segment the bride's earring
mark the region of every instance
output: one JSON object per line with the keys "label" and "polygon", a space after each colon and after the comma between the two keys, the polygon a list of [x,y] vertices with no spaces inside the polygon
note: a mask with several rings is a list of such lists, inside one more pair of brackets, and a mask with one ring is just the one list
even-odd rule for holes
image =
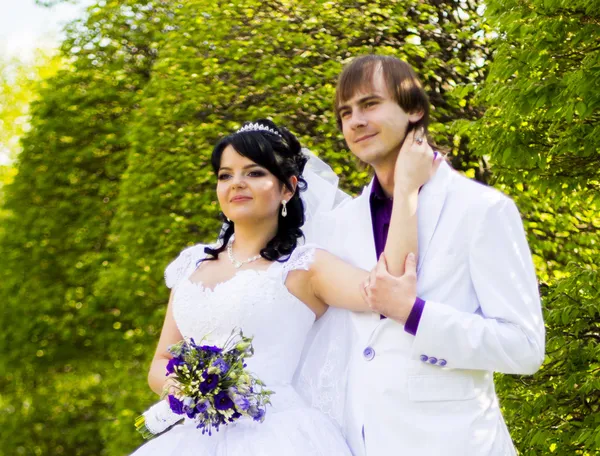
{"label": "bride's earring", "polygon": [[284,200],[282,202],[282,209],[281,213],[282,217],[286,217],[287,215],[287,208],[286,206],[287,202],[288,201]]}

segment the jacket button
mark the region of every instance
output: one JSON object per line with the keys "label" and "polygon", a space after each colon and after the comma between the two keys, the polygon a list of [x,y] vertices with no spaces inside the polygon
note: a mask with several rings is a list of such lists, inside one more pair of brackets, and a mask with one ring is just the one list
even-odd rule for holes
{"label": "jacket button", "polygon": [[427,355],[423,354],[421,355],[420,356],[420,360],[423,362],[427,362],[429,358]]}
{"label": "jacket button", "polygon": [[447,361],[445,359],[441,359],[438,361],[438,365],[443,367],[447,365]]}
{"label": "jacket button", "polygon": [[428,360],[429,363],[432,364],[436,364],[438,361],[438,359],[434,357],[430,357]]}
{"label": "jacket button", "polygon": [[363,351],[363,355],[365,359],[369,361],[373,359],[375,356],[375,352],[373,348],[371,347],[366,347]]}

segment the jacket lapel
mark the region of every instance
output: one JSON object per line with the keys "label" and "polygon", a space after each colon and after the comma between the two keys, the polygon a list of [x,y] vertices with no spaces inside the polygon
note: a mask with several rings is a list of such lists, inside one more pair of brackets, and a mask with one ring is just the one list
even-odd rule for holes
{"label": "jacket lapel", "polygon": [[[353,265],[369,271],[373,269],[377,262],[370,207],[370,197],[372,183],[364,189],[362,194],[353,200],[345,206],[346,216],[340,219],[340,223],[344,224],[339,231],[347,233],[346,240],[346,249],[350,249],[350,261]],[[359,340],[365,340],[376,326],[380,320],[379,314],[369,312],[353,312],[352,314],[355,327],[359,335]]]}
{"label": "jacket lapel", "polygon": [[360,267],[364,269],[370,270],[376,265],[377,261],[370,205],[370,197],[373,180],[364,190],[362,194],[355,201],[357,205],[355,209],[359,216],[354,219],[356,224],[353,231],[355,237],[350,245],[363,246],[358,250]]}
{"label": "jacket lapel", "polygon": [[448,191],[449,185],[454,172],[450,166],[444,161],[429,182],[424,185],[419,194],[419,203],[417,212],[418,216],[418,245],[419,255],[417,267],[417,272],[419,272],[425,260],[429,247],[430,243],[439,221]]}
{"label": "jacket lapel", "polygon": [[[419,271],[424,261],[432,238],[435,231],[444,206],[449,187],[454,171],[446,162],[442,162],[437,172],[428,183],[424,185],[419,194],[418,219],[418,246],[419,254],[417,271]],[[345,208],[358,215],[351,219],[354,226],[348,226],[347,230],[352,233],[349,244],[363,247],[356,250],[355,263],[364,269],[371,270],[377,262],[370,207],[370,197],[373,181],[369,185],[365,187],[361,195]]]}

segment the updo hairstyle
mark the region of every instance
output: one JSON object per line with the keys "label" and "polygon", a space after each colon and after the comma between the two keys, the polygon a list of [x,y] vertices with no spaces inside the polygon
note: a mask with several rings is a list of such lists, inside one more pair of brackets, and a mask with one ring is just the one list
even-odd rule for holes
{"label": "updo hairstyle", "polygon": [[[296,137],[284,127],[279,127],[269,119],[260,119],[254,122],[246,122],[243,127],[259,124],[276,132],[280,135],[264,130],[238,131],[220,140],[215,147],[212,154],[211,161],[214,172],[218,173],[224,149],[228,146],[232,146],[236,152],[263,167],[273,174],[277,179],[291,191],[295,191],[290,182],[291,176],[296,176],[298,180],[296,190],[291,198],[287,203],[287,216],[283,217],[279,211],[277,233],[260,252],[261,256],[270,261],[286,261],[297,245],[297,239],[303,236],[301,228],[305,222],[304,207],[299,191],[306,191],[307,182],[301,177],[308,158],[302,153],[300,144]],[[205,259],[210,260],[217,259],[218,255],[225,250],[234,232],[234,222],[229,220],[221,213],[224,225],[219,237],[220,247],[213,249],[207,246],[204,252],[213,256]]]}

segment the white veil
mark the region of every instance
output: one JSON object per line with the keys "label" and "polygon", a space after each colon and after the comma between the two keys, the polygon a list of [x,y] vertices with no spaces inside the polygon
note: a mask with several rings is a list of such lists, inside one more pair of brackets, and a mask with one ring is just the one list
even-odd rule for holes
{"label": "white veil", "polygon": [[302,152],[308,159],[302,175],[307,182],[308,186],[307,191],[300,194],[305,206],[305,214],[307,222],[314,221],[319,214],[327,213],[341,204],[352,199],[349,195],[345,193],[338,188],[339,178],[332,168],[306,148],[302,148]]}
{"label": "white veil", "polygon": [[[354,338],[354,328],[349,310],[330,308],[312,327],[303,350],[301,361],[293,379],[294,386],[302,397],[312,406],[322,411],[343,428],[344,407],[346,394],[346,382],[351,343]],[[330,167],[307,149],[302,149],[303,153],[309,157],[302,176],[307,182],[307,190],[301,194],[305,207],[306,222],[302,229],[308,242],[320,244],[325,250],[329,246],[318,243],[323,237],[319,236],[319,231],[325,229],[326,215],[333,209],[350,200],[350,196],[338,189],[339,178]]]}
{"label": "white veil", "polygon": [[307,183],[307,190],[299,194],[304,204],[305,222],[302,229],[307,243],[316,243],[326,249],[328,229],[332,219],[332,210],[353,199],[348,195],[338,188],[339,178],[332,168],[306,148],[302,148],[302,153],[308,158],[302,176]]}

